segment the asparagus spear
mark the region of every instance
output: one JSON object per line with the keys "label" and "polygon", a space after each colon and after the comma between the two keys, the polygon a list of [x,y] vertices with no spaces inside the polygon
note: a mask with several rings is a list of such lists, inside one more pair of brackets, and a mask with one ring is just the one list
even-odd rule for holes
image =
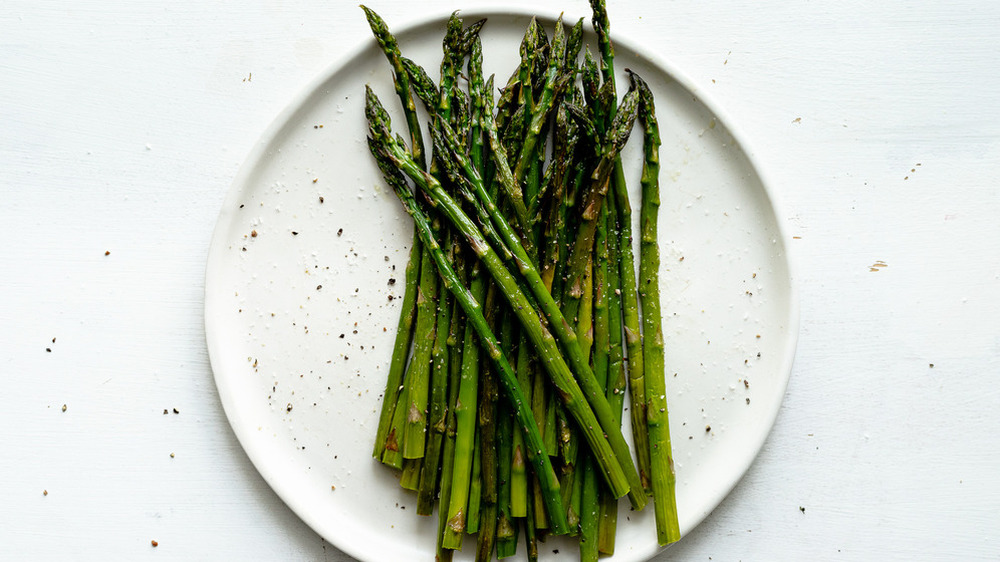
{"label": "asparagus spear", "polygon": [[645,82],[630,71],[631,80],[637,84],[641,99],[640,118],[644,128],[644,162],[640,184],[642,188],[640,259],[640,281],[639,296],[643,311],[643,351],[645,368],[647,413],[650,449],[652,485],[658,541],[662,546],[680,539],[675,493],[675,484],[666,397],[664,363],[664,350],[659,285],[658,212],[660,204],[659,191],[659,131],[652,94]]}
{"label": "asparagus spear", "polygon": [[[620,423],[621,420],[627,380],[624,363],[624,354],[622,338],[622,314],[620,298],[609,298],[609,355],[607,397]],[[618,514],[618,500],[602,490],[601,503],[601,521],[599,527],[599,553],[610,555],[614,554]],[[617,231],[617,211],[614,197],[607,200],[608,228],[608,295],[621,293],[618,269],[619,253]]]}
{"label": "asparagus spear", "polygon": [[[627,346],[632,427],[640,475],[645,492],[650,494],[650,461],[646,451],[650,451],[648,433],[644,422],[646,415],[645,384],[641,334],[638,315],[638,300],[636,294],[635,262],[632,247],[631,205],[621,162],[619,158],[615,163],[612,185],[619,213],[619,227],[621,262],[621,274],[624,327]],[[593,24],[598,37],[598,46],[601,53],[601,69],[605,82],[613,86],[615,81],[614,50],[610,37],[610,24],[604,0],[590,0],[593,12]],[[608,111],[613,115],[615,110],[613,97]]]}
{"label": "asparagus spear", "polygon": [[[468,491],[468,496],[467,511],[465,517],[464,528],[465,532],[470,534],[478,532],[480,521],[480,509],[482,498],[482,486],[483,482],[482,473],[482,459],[479,424],[476,424],[472,455],[472,469]],[[460,544],[460,540],[455,541]],[[473,345],[477,345],[474,341]]]}
{"label": "asparagus spear", "polygon": [[[517,541],[516,524],[511,511],[513,439],[515,432],[511,410],[507,401],[498,403],[497,415],[498,498],[497,502],[498,514],[496,536],[496,558],[504,558],[515,554]],[[504,357],[515,357],[514,340],[513,336],[516,320],[511,314],[506,314],[498,337]]]}
{"label": "asparagus spear", "polygon": [[[386,441],[392,429],[392,421],[399,395],[412,339],[417,297],[417,280],[422,251],[418,236],[415,231],[406,270],[406,282],[393,350],[373,452],[373,457],[382,458],[386,445]],[[386,24],[377,14],[365,6],[361,6],[365,13],[371,30],[393,69],[395,90],[401,101],[411,138],[411,150],[417,163],[421,166],[425,165],[424,150],[420,125],[413,101],[409,94],[409,84],[406,72],[402,71],[402,61],[395,37],[390,33]]]}
{"label": "asparagus spear", "polygon": [[[458,388],[461,377],[462,359],[459,337],[465,328],[465,320],[462,316],[462,307],[451,298],[451,320],[448,330],[448,411],[445,422],[447,426],[441,451],[441,468],[440,489],[438,498],[442,507],[438,509],[438,522],[436,562],[450,562],[453,558],[453,551],[444,547],[444,534],[448,526],[448,513],[444,506],[450,505],[452,489],[448,484],[451,482],[455,464],[455,437],[457,422],[455,418],[455,407],[458,402]],[[461,246],[455,245],[452,249],[452,263],[456,264],[459,272],[463,272]]]}
{"label": "asparagus spear", "polygon": [[436,331],[435,324],[437,301],[437,280],[429,252],[424,252],[421,259],[421,272],[416,301],[417,313],[413,356],[411,360],[411,368],[406,380],[407,386],[401,451],[404,459],[414,459],[423,457],[426,435],[426,415],[429,393],[429,380],[434,339]]}
{"label": "asparagus spear", "polygon": [[[607,289],[608,265],[608,251],[607,206],[603,206],[597,224],[594,253],[593,294],[593,359],[595,375],[606,391],[607,385],[610,350],[609,317],[609,295]],[[596,562],[600,553],[601,505],[601,490],[598,488],[592,465],[588,462],[584,467],[583,493],[581,511],[581,560]]]}
{"label": "asparagus spear", "polygon": [[429,434],[426,439],[423,465],[418,492],[417,511],[418,515],[431,515],[437,496],[437,489],[442,456],[441,451],[447,426],[447,385],[449,366],[447,339],[451,318],[451,304],[445,289],[441,286],[436,322],[436,331],[432,354],[432,373],[431,378],[428,429]]}
{"label": "asparagus spear", "polygon": [[579,516],[580,520],[580,558],[582,562],[597,562],[599,555],[598,549],[599,505],[597,476],[590,456],[586,455],[581,472],[581,484]]}
{"label": "asparagus spear", "polygon": [[[475,432],[475,410],[478,391],[480,355],[478,345],[473,336],[474,328],[470,325],[466,325],[465,332],[459,393],[455,409],[456,425],[455,455],[451,481],[447,484],[451,491],[450,500],[446,507],[442,504],[442,509],[447,512],[447,525],[444,535],[443,547],[456,550],[461,547],[462,535],[466,528],[467,507],[469,502],[470,480],[472,474]],[[485,295],[485,280],[476,267],[473,272],[470,293],[477,302],[483,302]]]}
{"label": "asparagus spear", "polygon": [[[459,337],[464,330],[464,320],[459,304],[452,299],[452,318],[447,339],[449,364],[447,428],[445,435],[442,453],[441,483],[439,495],[440,506],[438,510],[438,528],[436,546],[437,551],[436,562],[449,562],[453,559],[452,550],[444,547],[444,535],[448,527],[448,514],[445,506],[450,505],[453,488],[449,485],[453,480],[457,426],[456,411],[458,400],[462,360]],[[462,262],[460,246],[453,245],[453,264]]]}
{"label": "asparagus spear", "polygon": [[538,535],[537,530],[541,528],[536,525],[536,517],[537,513],[534,504],[529,502],[527,515],[524,520],[525,538],[525,549],[527,558],[529,562],[537,562],[538,558]]}
{"label": "asparagus spear", "polygon": [[[472,515],[471,490],[474,475],[473,470],[475,451],[476,420],[475,416],[478,391],[480,358],[479,349],[472,326],[465,325],[458,395],[455,407],[456,431],[454,460],[451,479],[442,485],[450,488],[451,494],[448,502],[442,501],[441,511],[445,513],[447,522],[442,541],[445,548],[460,549],[464,531],[468,528],[467,518]],[[477,33],[471,40],[468,67],[470,98],[472,103],[471,122],[471,141],[470,156],[478,170],[483,168],[483,150],[481,136],[481,125],[485,110],[487,87],[483,82],[481,41]],[[486,281],[477,262],[472,264],[469,288],[472,297],[482,304],[486,295]],[[478,508],[475,514],[478,525]]]}
{"label": "asparagus spear", "polygon": [[[484,356],[482,368],[482,380],[479,403],[479,423],[481,438],[481,472],[482,486],[480,515],[478,525],[476,560],[484,562],[491,560],[496,536],[498,488],[497,476],[496,425],[498,394],[496,375],[488,366]],[[486,311],[488,327],[496,329],[494,317],[498,308],[494,305],[496,289],[494,284],[488,290]]]}
{"label": "asparagus spear", "polygon": [[402,385],[403,376],[411,342],[416,309],[417,280],[419,276],[419,266],[422,250],[418,238],[414,237],[405,272],[404,292],[390,366],[383,398],[383,402],[373,452],[374,457],[379,458],[384,451],[395,407]]}
{"label": "asparagus spear", "polygon": [[[527,516],[527,500],[528,476],[525,465],[524,444],[523,437],[518,431],[512,435],[512,446],[510,474],[510,512],[512,517],[522,518]],[[531,368],[529,342],[523,333],[519,334],[515,367],[519,385],[524,390],[529,407],[533,404],[532,397],[533,385],[530,376]],[[538,426],[541,435],[542,426]],[[534,420],[534,409],[531,414]]]}

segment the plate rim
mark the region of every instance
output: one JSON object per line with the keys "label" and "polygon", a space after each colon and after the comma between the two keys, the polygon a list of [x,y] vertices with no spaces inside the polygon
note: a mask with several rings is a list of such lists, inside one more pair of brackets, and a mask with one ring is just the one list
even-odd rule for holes
{"label": "plate rim", "polygon": [[[229,186],[211,236],[204,272],[204,329],[213,382],[228,423],[247,458],[272,490],[293,513],[319,535],[327,538],[318,529],[323,527],[308,510],[301,509],[290,490],[265,464],[257,461],[262,457],[249,433],[241,431],[235,421],[238,417],[219,382],[221,345],[217,338],[216,315],[211,313],[218,305],[209,289],[214,285],[213,258],[226,250],[229,244],[224,235],[225,228],[234,213],[232,209],[256,169],[256,164],[279,139],[288,123],[310,98],[350,62],[374,46],[374,38],[368,37],[343,53],[300,88],[274,117],[242,160],[238,172]],[[800,304],[794,252],[785,224],[786,213],[780,199],[775,196],[774,183],[743,129],[714,97],[658,51],[641,48],[635,41],[612,32],[613,43],[639,55],[685,89],[721,123],[744,155],[748,165],[759,178],[761,191],[774,216],[776,239],[781,241],[788,278],[788,314],[785,320],[788,332],[779,367],[780,377],[775,390],[781,395],[776,408],[768,411],[764,430],[753,444],[753,454],[743,459],[738,477],[720,493],[712,508],[698,515],[682,538],[693,531],[727,498],[753,465],[771,434],[784,403],[797,349],[800,326]],[[476,7],[458,11],[463,17],[486,18],[493,16],[536,17],[552,23],[565,13],[545,7],[512,6]],[[401,18],[392,28],[394,34],[403,35],[447,19],[453,11],[434,10],[425,14]],[[352,557],[363,560],[366,553],[357,550],[350,542],[329,540],[332,544]],[[665,550],[669,547],[656,547],[647,559]]]}

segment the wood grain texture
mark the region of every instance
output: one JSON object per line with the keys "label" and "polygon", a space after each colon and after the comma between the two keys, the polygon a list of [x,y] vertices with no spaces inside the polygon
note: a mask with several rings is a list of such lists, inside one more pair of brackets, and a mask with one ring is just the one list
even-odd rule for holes
{"label": "wood grain texture", "polygon": [[[352,4],[269,1],[250,3],[7,2],[0,16],[0,234],[0,374],[4,383],[0,467],[0,558],[217,559],[348,560],[291,514],[258,476],[231,432],[216,395],[204,342],[203,275],[209,239],[222,201],[244,157],[279,110],[326,67],[369,36],[360,11]],[[763,452],[735,490],[703,524],[656,560],[996,560],[1000,553],[1000,451],[1000,384],[1000,194],[995,177],[1000,164],[1000,109],[997,104],[1000,7],[970,0],[955,3],[629,2],[609,0],[613,30],[667,57],[728,113],[769,175],[792,240],[801,298],[801,341],[784,407]],[[485,2],[409,2],[386,0],[371,5],[395,25]],[[566,15],[586,16],[587,2],[565,1]]]}

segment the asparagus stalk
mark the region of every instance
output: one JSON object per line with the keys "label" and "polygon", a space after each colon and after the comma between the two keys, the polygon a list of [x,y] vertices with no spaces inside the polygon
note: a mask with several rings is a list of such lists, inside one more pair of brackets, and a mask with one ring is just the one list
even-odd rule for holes
{"label": "asparagus stalk", "polygon": [[404,292],[390,366],[383,398],[382,407],[373,452],[374,457],[379,458],[384,451],[396,403],[401,390],[407,357],[409,353],[416,310],[417,281],[419,276],[419,265],[422,251],[419,238],[414,237],[405,272]]}
{"label": "asparagus stalk", "polygon": [[[607,397],[620,423],[621,420],[627,379],[624,364],[624,354],[622,338],[622,319],[621,300],[617,298],[609,298],[609,355]],[[599,553],[610,555],[614,554],[618,514],[618,500],[602,490],[601,501],[601,520],[599,528]],[[619,255],[616,218],[617,211],[614,197],[607,200],[608,238],[608,295],[620,295],[621,290],[618,271]]]}
{"label": "asparagus stalk", "polygon": [[537,562],[538,558],[538,535],[537,530],[541,528],[537,526],[536,521],[537,512],[533,504],[529,502],[527,515],[524,520],[525,538],[525,548],[526,556],[529,562]]}
{"label": "asparagus stalk", "polygon": [[[465,532],[470,534],[478,532],[480,520],[480,508],[482,497],[482,458],[479,426],[476,424],[473,448],[472,453],[472,470],[468,490],[468,505],[464,523],[464,528]],[[455,542],[460,545],[462,541],[456,540]],[[448,512],[453,516],[454,512]],[[451,523],[451,517],[448,522]]]}
{"label": "asparagus stalk", "polygon": [[637,284],[634,266],[635,261],[632,247],[631,214],[627,194],[617,195],[620,190],[616,188],[616,203],[619,213],[619,228],[620,274],[622,297],[624,331],[627,354],[628,378],[633,437],[642,485],[647,494],[650,490],[649,438],[645,423],[647,406],[646,401],[644,366],[636,289]]}
{"label": "asparagus stalk", "polygon": [[[523,448],[523,439],[516,432],[513,436],[513,447],[510,480],[510,516],[520,518],[528,517],[528,476],[524,469]],[[535,383],[544,376],[535,373],[534,357],[527,336],[522,329],[518,335],[517,372],[519,383],[526,389],[529,400],[533,400],[532,392],[537,385]],[[520,80],[529,80],[532,68],[539,60],[538,42],[543,40],[544,34],[536,18],[530,26],[528,33],[529,38],[533,35],[536,45],[527,59],[530,63],[521,67]],[[531,259],[537,259],[538,230],[532,222],[534,217],[529,215],[529,222],[521,224],[521,239]],[[539,165],[536,158],[535,164],[529,172],[523,195],[524,201],[518,202],[522,207],[527,203],[528,208],[538,192]],[[532,88],[521,91],[525,98],[524,108],[532,112],[536,110]],[[540,431],[545,427],[539,423]],[[533,415],[535,410],[532,401]],[[532,35],[532,30],[538,31]]]}
{"label": "asparagus stalk", "polygon": [[[418,458],[423,455],[426,418],[428,372],[434,336],[432,310],[436,296],[436,280],[432,271],[424,272],[430,265],[430,258],[424,251],[421,256],[420,281],[415,297],[417,313],[416,328],[417,339],[414,345],[413,368],[407,380],[407,398],[403,435],[397,435],[397,439],[402,438],[402,454],[404,458]],[[380,16],[365,6],[361,6],[364,11],[373,34],[391,65],[394,75],[394,88],[402,104],[411,140],[411,149],[415,162],[422,168],[426,167],[420,122],[410,90],[410,81],[396,40]],[[410,346],[398,340],[406,337],[397,332],[397,339],[393,350]],[[397,356],[400,362],[405,361],[405,354],[401,351]],[[408,295],[404,294],[404,305]],[[402,368],[396,365],[397,370]]]}
{"label": "asparagus stalk", "polygon": [[[469,501],[473,462],[475,431],[475,409],[478,391],[480,357],[478,344],[474,339],[474,328],[470,325],[466,325],[462,361],[461,375],[458,398],[455,406],[456,428],[455,455],[451,481],[448,486],[451,491],[450,501],[443,510],[447,512],[447,525],[444,535],[443,547],[451,549],[460,549],[463,533],[466,529],[467,508]],[[483,302],[485,295],[485,281],[476,267],[473,272],[470,293],[477,302]]]}
{"label": "asparagus stalk", "polygon": [[[609,317],[609,295],[607,289],[607,283],[609,266],[608,257],[607,206],[603,206],[597,224],[594,254],[595,258],[593,280],[593,332],[594,336],[593,359],[595,375],[606,391],[610,350]],[[601,506],[601,494],[592,465],[588,462],[584,467],[584,476],[581,515],[581,560],[596,562],[600,554]]]}
{"label": "asparagus stalk", "polygon": [[594,322],[593,327],[594,337],[593,360],[595,376],[607,394],[610,352],[610,298],[608,281],[609,277],[608,217],[607,206],[601,209],[595,241],[595,261],[593,281],[593,311]]}
{"label": "asparagus stalk", "polygon": [[[479,497],[473,487],[480,485],[474,469],[476,462],[476,402],[479,389],[479,374],[480,359],[479,348],[472,326],[466,325],[464,331],[459,387],[455,408],[456,435],[455,440],[455,453],[451,479],[445,485],[452,491],[448,502],[442,501],[441,511],[447,515],[442,545],[450,550],[461,548],[463,534],[470,526],[469,519],[473,517],[478,527],[478,505]],[[470,157],[478,169],[482,169],[484,161],[481,131],[486,102],[485,97],[489,91],[483,82],[481,41],[478,34],[472,37],[469,47],[470,57],[468,64],[470,98],[472,103]],[[477,262],[472,265],[469,289],[472,296],[477,302],[483,303],[486,295],[486,281]]]}
{"label": "asparagus stalk", "polygon": [[[496,538],[498,490],[497,473],[498,466],[496,445],[497,431],[496,423],[497,417],[498,390],[495,373],[488,367],[484,356],[482,368],[482,382],[479,403],[479,423],[481,439],[481,470],[482,486],[480,515],[478,525],[476,560],[486,562],[491,560]],[[495,323],[492,319],[495,315],[496,307],[492,305],[490,295],[496,293],[495,287],[491,287],[488,291],[486,312],[490,315],[489,325],[495,329]]]}
{"label": "asparagus stalk", "polygon": [[597,562],[599,556],[598,547],[599,508],[598,485],[597,476],[590,456],[586,454],[581,471],[580,514],[580,558],[582,562]]}
{"label": "asparagus stalk", "polygon": [[[515,432],[512,436],[512,446],[510,474],[510,513],[512,517],[522,518],[527,516],[527,479],[528,475],[526,469],[523,437],[520,432]],[[530,351],[527,338],[521,333],[518,342],[515,368],[519,384],[524,391],[529,407],[533,404],[532,394],[533,386],[530,373],[532,366],[530,360]],[[540,435],[543,427],[538,426]],[[532,417],[534,420],[534,410],[532,410]]]}
{"label": "asparagus stalk", "polygon": [[[511,510],[512,488],[513,438],[516,433],[509,404],[505,401],[498,404],[497,430],[498,480],[498,497],[497,504],[498,512],[496,536],[496,558],[503,558],[511,556],[515,553],[517,540],[516,525]],[[499,338],[501,349],[505,357],[513,357],[516,351],[514,347],[514,331],[516,320],[508,313],[503,320]]]}
{"label": "asparagus stalk", "polygon": [[582,521],[581,515],[583,490],[585,481],[584,468],[589,462],[591,458],[589,449],[578,449],[576,460],[577,465],[573,472],[572,489],[570,499],[570,506],[567,512],[567,518],[574,530],[574,534],[579,534],[579,526]]}
{"label": "asparagus stalk", "polygon": [[664,351],[659,285],[658,213],[660,204],[659,191],[659,131],[652,94],[645,82],[630,71],[631,80],[637,84],[641,99],[640,118],[644,128],[644,164],[640,183],[642,190],[640,256],[640,275],[639,296],[643,311],[643,352],[645,369],[647,413],[650,448],[652,486],[658,541],[662,546],[680,539],[675,493],[675,484],[665,386]]}
{"label": "asparagus stalk", "polygon": [[[416,312],[417,279],[422,252],[418,237],[415,231],[406,270],[406,282],[393,350],[373,452],[373,456],[379,458],[383,456],[401,386],[413,335],[413,325]],[[376,13],[362,5],[371,30],[393,69],[394,75],[394,87],[402,104],[411,139],[411,150],[417,163],[425,166],[424,149],[420,124],[413,101],[410,96],[408,78],[402,66],[402,61],[395,37],[390,33],[386,24]]]}
{"label": "asparagus stalk", "polygon": [[404,459],[421,458],[424,453],[426,434],[426,413],[429,395],[429,381],[433,348],[436,331],[435,321],[436,317],[437,281],[430,252],[424,252],[421,261],[421,272],[416,301],[417,313],[413,356],[411,360],[412,367],[406,380],[407,385],[401,453]]}
{"label": "asparagus stalk", "polygon": [[432,368],[428,426],[429,432],[426,442],[423,465],[418,492],[417,514],[428,516],[432,514],[434,503],[437,498],[437,490],[441,460],[441,452],[447,427],[447,404],[449,364],[447,340],[451,318],[450,300],[443,286],[440,289],[440,297],[436,320],[436,333],[432,353]]}
{"label": "asparagus stalk", "polygon": [[[649,450],[649,441],[645,423],[646,415],[645,386],[641,336],[638,314],[638,300],[636,295],[635,262],[632,247],[631,209],[624,173],[620,159],[615,162],[612,186],[619,213],[619,229],[621,260],[621,276],[624,326],[628,356],[629,382],[633,439],[635,443],[640,476],[646,493],[650,493],[650,469],[648,455],[644,452]],[[592,21],[598,38],[598,46],[601,53],[601,71],[605,81],[613,88],[615,83],[614,50],[610,37],[610,24],[604,0],[590,0],[593,13]],[[615,100],[613,96],[608,110],[611,115],[615,114]]]}
{"label": "asparagus stalk", "polygon": [[[446,506],[450,505],[453,488],[449,485],[453,480],[456,444],[457,422],[455,411],[458,401],[462,360],[459,337],[464,330],[464,319],[462,318],[461,307],[452,298],[452,318],[447,339],[449,363],[447,428],[442,453],[441,483],[439,495],[440,506],[438,510],[438,528],[436,546],[437,551],[436,562],[448,562],[453,559],[452,550],[444,547],[444,537],[448,524],[448,515]],[[453,262],[457,264],[461,261],[460,246],[455,245],[453,249]]]}

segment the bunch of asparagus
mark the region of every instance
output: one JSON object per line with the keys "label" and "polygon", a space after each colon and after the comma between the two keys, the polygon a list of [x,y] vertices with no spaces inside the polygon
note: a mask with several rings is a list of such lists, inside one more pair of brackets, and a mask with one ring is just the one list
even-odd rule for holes
{"label": "bunch of asparagus", "polygon": [[[388,113],[371,88],[365,88],[370,152],[415,225],[399,322],[373,453],[382,463],[400,470],[401,485],[417,492],[417,513],[430,516],[438,499],[437,559],[446,561],[468,533],[477,533],[477,561],[514,555],[522,529],[528,560],[537,559],[537,541],[548,535],[578,535],[582,560],[613,554],[619,497],[627,495],[633,509],[641,510],[652,494],[659,544],[679,540],[664,382],[663,343],[659,306],[657,229],[659,136],[651,91],[640,77],[630,72],[630,88],[618,103],[612,46],[604,0],[591,0],[600,62],[583,45],[583,18],[567,30],[560,17],[550,40],[539,21],[532,19],[520,47],[521,62],[494,102],[494,77],[484,78],[480,32],[485,20],[466,26],[456,12],[447,22],[439,82],[402,53],[382,18],[362,5],[372,31],[390,63],[409,138],[393,134]],[[632,248],[631,212],[620,154],[638,118],[644,133],[639,280]],[[634,450],[629,448],[621,430],[625,391],[630,395]],[[427,108],[431,155],[427,154],[417,101]]]}

